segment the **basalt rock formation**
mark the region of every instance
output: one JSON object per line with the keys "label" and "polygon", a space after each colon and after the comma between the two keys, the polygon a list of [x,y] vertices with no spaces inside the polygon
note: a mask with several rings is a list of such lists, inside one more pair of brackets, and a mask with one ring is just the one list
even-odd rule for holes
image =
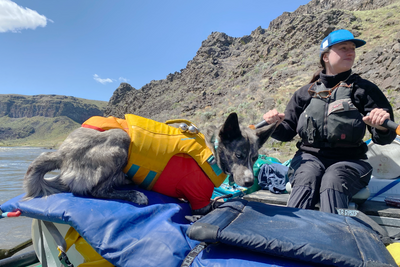
{"label": "basalt rock formation", "polygon": [[66,116],[78,123],[82,123],[90,117],[93,116],[103,116],[104,110],[95,104],[89,103],[85,100],[74,97],[55,95],[37,95],[31,96],[7,94],[9,95],[0,95],[0,117],[5,116],[12,118],[21,118],[26,117],[30,118],[35,116],[52,117]]}
{"label": "basalt rock formation", "polygon": [[251,124],[259,121],[264,112],[274,107],[283,112],[287,102],[295,90],[307,83],[311,76],[318,68],[319,45],[322,39],[333,30],[343,28],[350,30],[354,35],[367,41],[367,45],[358,49],[354,71],[377,84],[388,97],[396,110],[400,110],[400,99],[395,92],[400,91],[400,0],[313,0],[291,13],[286,12],[271,22],[267,29],[259,27],[248,35],[237,39],[220,32],[213,32],[202,43],[195,57],[189,61],[185,69],[167,75],[165,79],[150,82],[138,90],[123,82],[114,93],[106,109],[105,114],[123,118],[125,113],[132,113],[161,121],[176,118],[187,118],[201,125],[212,123],[220,123],[229,112],[236,111],[244,122]]}

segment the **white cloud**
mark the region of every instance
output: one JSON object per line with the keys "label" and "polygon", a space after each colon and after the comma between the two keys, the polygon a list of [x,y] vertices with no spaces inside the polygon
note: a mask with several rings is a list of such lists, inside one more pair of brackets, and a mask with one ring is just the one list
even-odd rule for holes
{"label": "white cloud", "polygon": [[113,81],[112,79],[108,78],[105,79],[101,78],[96,74],[94,74],[93,79],[100,83],[104,84],[108,83],[112,83]]}
{"label": "white cloud", "polygon": [[119,81],[121,82],[125,82],[125,83],[129,81],[129,79],[121,77],[119,77]]}
{"label": "white cloud", "polygon": [[24,8],[9,0],[0,0],[0,32],[5,32],[9,31],[14,32],[18,32],[23,29],[35,29],[39,26],[44,27],[47,25],[47,18],[43,15],[38,14],[37,12],[28,8]]}

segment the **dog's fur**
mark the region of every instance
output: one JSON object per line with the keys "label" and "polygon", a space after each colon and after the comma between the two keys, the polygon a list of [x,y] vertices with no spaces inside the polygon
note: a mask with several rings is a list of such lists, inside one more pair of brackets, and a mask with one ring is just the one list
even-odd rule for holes
{"label": "dog's fur", "polygon": [[[79,128],[71,133],[56,152],[49,152],[43,153],[30,164],[24,179],[25,199],[49,195],[62,192],[71,192],[77,195],[88,195],[98,198],[127,200],[139,204],[148,204],[148,199],[144,194],[135,190],[119,190],[114,189],[130,182],[126,178],[122,170],[127,163],[130,141],[130,137],[124,130],[114,129],[102,132],[87,128]],[[204,133],[207,145],[212,151],[221,170],[232,177],[239,186],[249,187],[254,184],[253,166],[258,157],[258,151],[275,129],[275,125],[270,125],[254,130],[239,126],[237,114],[232,112],[228,117],[222,127],[209,127]],[[59,168],[60,174],[54,178],[48,179],[43,178],[46,173]]]}

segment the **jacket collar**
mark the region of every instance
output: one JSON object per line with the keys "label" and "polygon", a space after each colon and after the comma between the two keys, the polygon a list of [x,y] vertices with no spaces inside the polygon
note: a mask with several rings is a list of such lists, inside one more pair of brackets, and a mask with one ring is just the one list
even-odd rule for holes
{"label": "jacket collar", "polygon": [[340,82],[346,80],[350,75],[352,71],[353,70],[348,70],[348,71],[340,73],[336,75],[329,75],[325,74],[325,71],[321,71],[320,76],[320,81],[324,84],[326,88],[331,88],[336,85]]}

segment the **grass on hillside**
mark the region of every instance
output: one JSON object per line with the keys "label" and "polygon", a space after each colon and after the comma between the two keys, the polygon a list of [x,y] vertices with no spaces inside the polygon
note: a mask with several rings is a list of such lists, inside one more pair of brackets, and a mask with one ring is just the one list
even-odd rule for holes
{"label": "grass on hillside", "polygon": [[58,147],[71,131],[81,126],[80,125],[67,117],[57,117],[53,118],[43,117],[39,116],[30,118],[11,118],[4,116],[0,118],[0,124],[2,127],[19,128],[24,126],[29,125],[35,128],[35,133],[25,138],[20,139],[6,140],[0,140],[0,146],[26,146],[45,147],[54,148]]}
{"label": "grass on hillside", "polygon": [[92,100],[75,97],[71,96],[59,95],[29,95],[7,94],[0,94],[0,98],[1,97],[3,101],[7,100],[11,97],[14,102],[19,102],[19,104],[22,104],[26,102],[26,100],[35,100],[40,103],[41,102],[75,102],[82,105],[92,105],[96,106],[100,109],[104,110],[109,102],[106,101]]}
{"label": "grass on hillside", "polygon": [[362,20],[362,24],[363,30],[361,34],[358,38],[365,40],[367,43],[365,46],[360,48],[360,51],[369,50],[373,47],[384,44],[392,43],[394,41],[399,37],[396,37],[400,29],[400,1],[397,2],[385,7],[376,10],[358,11],[354,11],[354,15]]}
{"label": "grass on hillside", "polygon": [[[253,70],[248,71],[244,76],[238,78],[235,82],[235,87],[229,88],[226,94],[226,100],[221,108],[209,107],[202,110],[198,110],[192,120],[203,128],[212,123],[222,124],[230,112],[237,112],[241,121],[245,125],[257,123],[262,120],[262,115],[267,111],[263,101],[269,98],[274,100],[275,103],[274,108],[283,113],[287,104],[295,90],[308,83],[309,80],[318,67],[318,47],[312,47],[304,51],[300,51],[297,48],[290,52],[288,57],[297,63],[289,64],[285,62],[277,65],[271,68],[271,63],[273,58],[266,59],[257,63]],[[359,20],[353,22],[355,29],[360,26],[355,26],[361,22],[361,27],[359,28],[361,35],[356,37],[367,41],[367,45],[356,50],[358,56],[375,47],[392,43],[399,39],[400,25],[400,1],[397,2],[386,7],[375,10],[357,11],[352,12]],[[260,151],[260,153],[275,157],[283,162],[291,158],[297,150],[295,146],[299,137],[290,142],[281,142],[271,139],[268,142]],[[394,107],[394,99],[398,96],[398,91],[390,90],[386,90],[385,94]],[[283,77],[287,77],[284,81],[278,84],[274,83],[274,78],[279,76]],[[394,110],[395,117],[395,121],[400,123],[400,110]],[[370,134],[367,130],[365,140],[370,139]],[[219,81],[219,84],[229,83],[227,81]],[[304,58],[298,59],[299,55],[306,55]],[[268,75],[264,75],[265,71],[269,71]],[[351,30],[352,24],[349,26]]]}
{"label": "grass on hillside", "polygon": [[[182,118],[190,120],[202,129],[211,124],[222,124],[230,112],[237,112],[243,125],[255,124],[262,120],[262,115],[267,111],[266,100],[274,101],[274,106],[279,112],[283,112],[294,91],[307,83],[313,73],[318,67],[318,46],[304,50],[299,47],[289,52],[287,60],[280,64],[273,66],[273,61],[280,51],[277,47],[270,51],[271,57],[260,60],[255,64],[254,68],[235,80],[230,76],[223,80],[218,80],[213,93],[226,93],[224,102],[215,106],[209,106],[201,110],[197,110],[195,114],[189,118],[178,114],[171,116],[166,119]],[[400,1],[381,9],[349,12],[354,14],[359,19],[348,26],[358,28],[361,34],[358,38],[367,40],[367,45],[356,50],[359,56],[376,46],[392,43],[399,37],[400,27]],[[20,125],[29,124],[38,129],[35,134],[25,139],[10,141],[0,141],[0,145],[24,145],[47,146],[57,146],[73,128],[78,128],[78,124],[69,125],[67,121],[63,122],[38,120],[31,123],[32,118],[26,121],[19,121]],[[298,136],[292,142],[279,142],[271,138],[259,153],[275,157],[282,162],[292,158],[297,149],[295,145],[298,140]],[[173,108],[178,109],[179,105],[174,99],[180,99],[178,95],[171,94],[169,98]],[[384,91],[390,102],[399,93],[393,90]],[[395,110],[395,121],[400,123],[400,110]],[[93,103],[88,100],[81,99],[84,103],[99,105],[98,100]],[[194,101],[199,96],[192,93],[190,101]],[[284,82],[277,82],[277,77],[285,77]],[[233,82],[234,86],[227,89],[225,85]],[[235,69],[235,66],[226,62],[228,68]],[[0,118],[0,123],[7,123],[4,118]],[[53,134],[48,134],[52,129],[56,129]],[[368,130],[365,139],[370,139]],[[104,101],[104,107],[108,103]]]}

